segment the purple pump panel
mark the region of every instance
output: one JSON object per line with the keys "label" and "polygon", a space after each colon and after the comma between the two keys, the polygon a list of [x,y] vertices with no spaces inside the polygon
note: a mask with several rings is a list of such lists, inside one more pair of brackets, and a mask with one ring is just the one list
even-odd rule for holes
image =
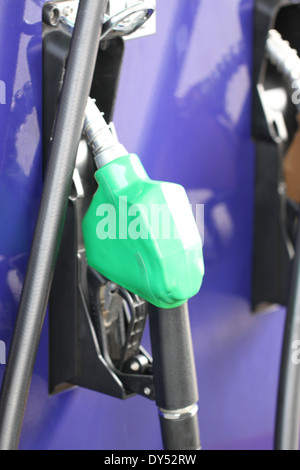
{"label": "purple pump panel", "polygon": [[[201,292],[190,303],[191,321],[199,382],[201,436],[204,449],[272,449],[277,387],[284,318],[283,308],[268,314],[254,316],[250,310],[254,185],[254,149],[250,133],[251,111],[251,81],[253,0],[172,0],[157,0],[157,35],[127,42],[115,115],[115,122],[120,140],[128,150],[139,154],[151,178],[176,182],[186,187],[192,204],[205,204],[205,228],[204,251],[206,266],[206,276]],[[42,40],[41,11],[44,0],[4,0],[0,6],[0,78],[1,82],[0,113],[0,340],[5,342],[8,350],[13,330],[42,188],[41,107],[42,99]],[[21,437],[20,449],[162,449],[156,404],[137,396],[124,402],[80,388],[52,397],[48,397],[48,331],[46,322],[43,331]],[[6,366],[0,365],[1,380]],[[145,344],[149,349],[149,338],[145,337]]]}

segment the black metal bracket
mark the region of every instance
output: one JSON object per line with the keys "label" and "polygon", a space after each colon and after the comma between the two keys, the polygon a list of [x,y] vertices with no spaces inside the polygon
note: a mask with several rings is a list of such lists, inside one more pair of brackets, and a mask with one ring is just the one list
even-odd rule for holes
{"label": "black metal bracket", "polygon": [[[278,30],[287,41],[300,53],[300,1],[272,0],[256,0],[255,5],[254,29],[253,70],[253,101],[252,132],[256,147],[256,174],[253,267],[252,303],[253,311],[259,311],[273,304],[287,305],[290,276],[294,255],[295,227],[299,212],[298,206],[286,197],[283,164],[286,152],[290,145],[297,129],[297,123],[296,119],[297,111],[291,100],[289,87],[284,79],[272,64],[266,59],[265,49],[268,32],[272,27]],[[281,96],[282,100],[277,98]]]}
{"label": "black metal bracket", "polygon": [[[140,345],[148,313],[147,304],[136,296],[119,287],[112,284],[87,266],[81,228],[81,223],[97,187],[94,179],[95,165],[84,138],[80,144],[75,172],[65,222],[49,303],[49,350],[50,358],[49,381],[50,393],[56,393],[76,386],[80,386],[122,399],[126,399],[134,394],[139,394],[150,399],[154,399],[154,390],[152,366],[152,359]],[[44,157],[45,165],[49,147],[70,44],[71,36],[59,22],[49,23],[43,27],[43,119]],[[108,121],[111,121],[123,54],[124,44],[120,37],[103,42],[100,46],[91,94]]]}

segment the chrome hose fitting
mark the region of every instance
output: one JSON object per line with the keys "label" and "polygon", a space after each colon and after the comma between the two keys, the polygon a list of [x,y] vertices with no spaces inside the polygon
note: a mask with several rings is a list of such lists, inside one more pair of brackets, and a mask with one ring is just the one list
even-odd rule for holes
{"label": "chrome hose fitting", "polygon": [[111,126],[107,124],[102,114],[99,110],[94,101],[90,97],[87,104],[83,132],[87,139],[89,147],[91,148],[98,169],[118,158],[128,155],[128,153],[124,146],[120,144],[116,135],[112,130]]}
{"label": "chrome hose fitting", "polygon": [[159,415],[165,419],[173,421],[178,421],[194,417],[198,412],[198,404],[194,404],[190,406],[183,409],[175,410],[166,410],[159,408]]}

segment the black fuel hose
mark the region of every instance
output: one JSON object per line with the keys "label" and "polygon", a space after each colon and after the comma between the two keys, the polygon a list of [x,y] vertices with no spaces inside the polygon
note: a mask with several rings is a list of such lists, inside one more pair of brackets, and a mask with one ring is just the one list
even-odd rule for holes
{"label": "black fuel hose", "polygon": [[186,304],[173,309],[161,309],[149,304],[149,313],[155,389],[156,403],[158,407],[163,441],[165,450],[184,450],[189,451],[201,449],[198,416],[198,391],[196,371],[190,326],[188,306]]}
{"label": "black fuel hose", "polygon": [[24,285],[0,397],[0,450],[17,450],[29,390],[36,356],[50,291],[56,259],[59,248],[67,204],[87,102],[91,87],[107,0],[80,0],[78,13],[70,50],[49,157],[49,161],[43,191],[27,272]]}
{"label": "black fuel hose", "polygon": [[300,365],[293,362],[293,353],[298,352],[293,349],[294,342],[299,342],[300,338],[300,225],[299,223],[296,246],[296,254],[294,262],[290,296],[286,319],[282,353],[278,395],[275,437],[275,450],[299,450],[300,426]]}

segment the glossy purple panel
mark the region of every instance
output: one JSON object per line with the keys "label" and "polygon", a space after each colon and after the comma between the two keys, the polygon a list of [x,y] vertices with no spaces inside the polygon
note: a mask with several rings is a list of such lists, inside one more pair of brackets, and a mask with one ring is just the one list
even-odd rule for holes
{"label": "glossy purple panel", "polygon": [[[0,78],[1,82],[0,127],[0,339],[9,346],[23,280],[41,192],[41,170],[42,166],[41,153],[41,28],[40,16],[41,8],[36,2],[21,0],[2,1],[0,8]],[[0,373],[2,378],[4,366],[0,364]]]}
{"label": "glossy purple panel", "polygon": [[[181,183],[186,187],[192,203],[205,203],[205,249],[206,275],[202,291],[190,302],[191,320],[199,381],[201,430],[203,447],[207,449],[264,449],[272,446],[280,350],[284,317],[283,309],[264,316],[253,316],[250,311],[252,230],[253,224],[254,149],[250,136],[251,57],[253,0],[171,0],[158,0],[158,31],[156,36],[128,42],[116,108],[115,121],[120,139],[130,151],[138,153],[151,177]],[[0,7],[0,79],[6,83],[6,105],[0,105],[0,340],[10,342],[41,190],[41,8],[42,0],[4,0]],[[77,389],[56,397],[47,397],[48,358],[47,325],[45,325],[34,374],[21,441],[22,449],[162,449],[155,404],[138,397],[123,402],[82,389]],[[0,364],[0,375],[5,367]]]}

